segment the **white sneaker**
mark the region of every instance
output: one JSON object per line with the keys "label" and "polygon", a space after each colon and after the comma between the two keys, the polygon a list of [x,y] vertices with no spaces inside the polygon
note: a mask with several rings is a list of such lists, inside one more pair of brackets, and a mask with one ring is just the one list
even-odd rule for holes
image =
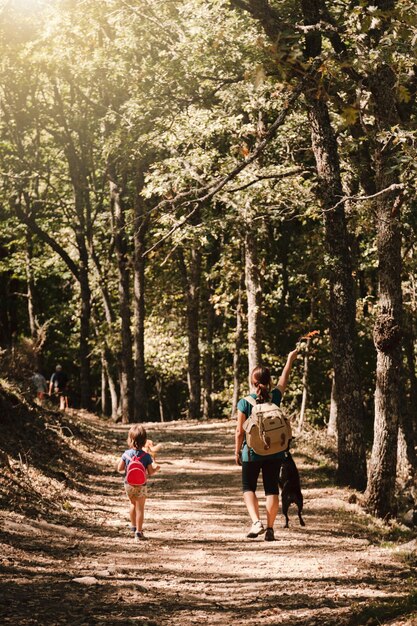
{"label": "white sneaker", "polygon": [[257,521],[253,523],[251,528],[248,534],[247,533],[247,538],[255,538],[264,533],[265,529],[261,521],[257,519]]}

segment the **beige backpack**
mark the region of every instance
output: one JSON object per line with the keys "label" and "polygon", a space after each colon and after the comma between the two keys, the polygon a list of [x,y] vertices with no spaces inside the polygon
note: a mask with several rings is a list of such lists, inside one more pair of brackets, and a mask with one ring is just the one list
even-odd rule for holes
{"label": "beige backpack", "polygon": [[268,402],[257,404],[255,399],[248,395],[245,399],[253,406],[250,417],[244,423],[243,427],[246,434],[246,440],[248,447],[252,448],[256,454],[263,455],[271,455],[288,449],[289,443],[292,437],[291,425],[289,419],[281,408],[274,403]]}

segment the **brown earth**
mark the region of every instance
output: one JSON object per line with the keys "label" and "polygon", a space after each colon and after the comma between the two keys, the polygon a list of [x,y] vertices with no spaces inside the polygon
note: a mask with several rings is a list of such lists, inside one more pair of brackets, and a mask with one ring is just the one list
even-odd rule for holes
{"label": "brown earth", "polygon": [[302,478],[306,527],[299,526],[295,510],[291,509],[290,528],[284,530],[282,515],[277,518],[275,543],[245,539],[249,523],[240,492],[240,470],[232,461],[234,424],[230,421],[195,423],[185,421],[148,425],[148,436],[164,445],[158,457],[162,471],[151,480],[151,495],[146,506],[146,541],[136,545],[128,528],[128,510],[120,476],[113,469],[125,446],[127,427],[98,420],[89,414],[68,414],[63,417],[50,415],[43,427],[63,445],[59,455],[51,444],[41,469],[8,451],[10,466],[3,471],[2,507],[15,509],[1,511],[0,623],[26,625],[100,625],[125,624],[176,626],[229,624],[313,626],[394,624],[398,626],[417,625],[416,550],[412,532],[397,523],[386,526],[364,513],[354,501],[357,493],[334,486],[332,464],[323,444],[324,435],[311,434],[300,439],[294,453]]}

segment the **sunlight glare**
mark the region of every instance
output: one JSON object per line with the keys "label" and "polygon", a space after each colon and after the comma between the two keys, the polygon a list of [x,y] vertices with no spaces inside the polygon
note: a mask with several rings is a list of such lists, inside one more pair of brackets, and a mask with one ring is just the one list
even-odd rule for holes
{"label": "sunlight glare", "polygon": [[0,11],[8,5],[13,9],[20,11],[31,11],[39,10],[43,8],[48,5],[57,3],[52,0],[3,0],[0,4]]}

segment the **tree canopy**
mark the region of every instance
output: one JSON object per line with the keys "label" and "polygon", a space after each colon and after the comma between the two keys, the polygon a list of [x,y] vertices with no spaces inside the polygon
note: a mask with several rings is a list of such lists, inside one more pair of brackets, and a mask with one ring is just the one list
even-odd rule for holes
{"label": "tree canopy", "polygon": [[[414,446],[416,385],[415,366],[416,321],[415,250],[416,231],[415,120],[417,15],[412,0],[376,0],[369,2],[226,0],[123,1],[9,0],[0,13],[0,215],[0,337],[5,373],[26,376],[36,367],[49,376],[59,361],[71,378],[71,403],[128,421],[230,416],[234,399],[245,393],[249,369],[262,359],[278,377],[287,354],[309,330],[321,333],[304,342],[285,404],[298,415],[302,398],[307,398],[305,423],[324,427],[331,419],[331,394],[336,401],[340,481],[364,489],[367,482],[366,458],[372,446],[367,495],[369,508],[383,516],[394,509],[395,477],[415,466]],[[13,356],[31,338],[32,352],[23,364]]]}

